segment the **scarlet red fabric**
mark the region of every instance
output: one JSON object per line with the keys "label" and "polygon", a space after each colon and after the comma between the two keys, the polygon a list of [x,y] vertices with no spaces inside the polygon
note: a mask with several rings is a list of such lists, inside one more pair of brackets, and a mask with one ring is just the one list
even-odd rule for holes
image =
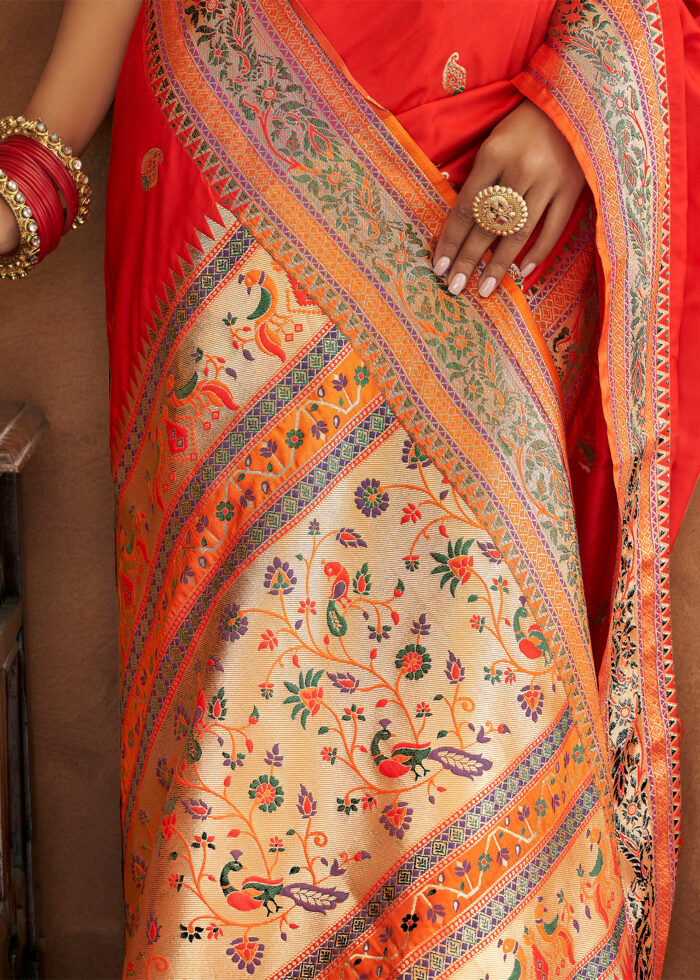
{"label": "scarlet red fabric", "polygon": [[698,384],[700,364],[700,237],[697,230],[700,220],[700,3],[678,3],[684,44],[685,107],[679,105],[676,113],[682,115],[685,108],[687,167],[687,210],[685,215],[678,214],[676,219],[687,223],[686,281],[682,314],[676,339],[678,356],[676,375],[677,383],[677,408],[673,428],[675,432],[672,471],[671,525],[674,538],[700,472],[700,430]]}
{"label": "scarlet red fabric", "polygon": [[[525,65],[538,46],[544,41],[555,0],[499,0],[498,4],[488,0],[344,0],[300,0],[303,7],[336,50],[353,77],[381,105],[390,111],[440,170],[448,172],[451,183],[461,186],[470,170],[478,147],[491,130],[523,98],[510,81]],[[464,80],[464,91],[453,94],[448,77],[446,90],[442,76],[451,57],[455,59],[454,78]]]}
{"label": "scarlet red fabric", "polygon": [[[107,199],[105,273],[110,351],[110,429],[112,433],[120,431],[119,417],[131,389],[134,372],[132,351],[148,349],[148,330],[158,312],[154,307],[154,296],[163,296],[165,287],[172,287],[172,270],[179,269],[178,255],[189,261],[184,242],[198,246],[197,229],[209,233],[207,218],[218,220],[218,207],[195,162],[185,153],[157,103],[145,72],[144,60],[138,48],[143,42],[144,3],[139,13],[125,58],[130,66],[129,83],[120,84],[116,93]],[[171,194],[156,197],[143,194],[142,160],[134,158],[134,148],[143,145],[159,148],[163,155],[162,167],[168,167],[167,179]],[[114,204],[130,198],[140,205],[126,208]],[[141,259],[144,252],[159,259],[145,263]],[[116,288],[119,282],[130,282],[129,290]],[[153,209],[158,210],[153,221]]]}

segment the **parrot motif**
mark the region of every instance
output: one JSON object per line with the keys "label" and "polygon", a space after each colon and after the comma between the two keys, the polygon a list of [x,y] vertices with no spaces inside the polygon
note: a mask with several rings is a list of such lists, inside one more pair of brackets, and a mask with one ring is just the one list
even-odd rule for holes
{"label": "parrot motif", "polygon": [[242,851],[231,851],[232,859],[222,869],[219,880],[222,891],[229,905],[240,912],[249,912],[264,907],[268,916],[283,907],[276,900],[281,896],[291,899],[295,904],[307,911],[325,914],[347,899],[349,893],[335,888],[300,882],[284,885],[284,878],[273,879],[258,875],[247,876],[238,887],[230,882],[230,874],[243,870],[243,865],[240,860]]}
{"label": "parrot motif", "polygon": [[[279,311],[279,293],[277,287],[270,274],[260,269],[253,269],[239,276],[238,282],[245,286],[247,293],[251,295],[253,288],[259,288],[260,295],[256,308],[244,318],[253,323],[256,342],[260,350],[279,358],[282,362],[286,361],[287,356],[281,345],[280,331],[289,327],[289,318]],[[241,318],[231,317],[227,322],[230,328]],[[235,339],[235,331],[231,329],[232,339]]]}
{"label": "parrot motif", "polygon": [[527,616],[527,611],[522,604],[516,611],[513,617],[513,626],[520,652],[529,659],[534,660],[544,657],[546,663],[550,663],[551,657],[548,644],[543,634],[536,625],[531,626],[526,636],[521,626],[522,619]]}

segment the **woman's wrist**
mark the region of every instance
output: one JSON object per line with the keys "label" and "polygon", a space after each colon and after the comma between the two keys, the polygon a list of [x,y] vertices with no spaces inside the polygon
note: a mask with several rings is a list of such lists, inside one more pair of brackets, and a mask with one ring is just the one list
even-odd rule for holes
{"label": "woman's wrist", "polygon": [[2,199],[0,199],[0,255],[13,253],[18,247],[20,240],[20,234],[18,224],[14,214],[8,204]]}

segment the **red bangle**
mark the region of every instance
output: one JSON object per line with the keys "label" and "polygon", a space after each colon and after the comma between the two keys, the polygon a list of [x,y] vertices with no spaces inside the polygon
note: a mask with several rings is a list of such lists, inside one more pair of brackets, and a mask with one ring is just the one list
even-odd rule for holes
{"label": "red bangle", "polygon": [[52,152],[42,145],[29,137],[17,135],[6,138],[2,145],[8,147],[15,147],[24,159],[34,161],[41,169],[45,170],[58,189],[62,196],[66,207],[66,221],[64,229],[64,234],[71,228],[79,207],[79,199],[77,189],[74,181],[66,167]]}
{"label": "red bangle", "polygon": [[40,261],[57,246],[61,238],[65,221],[63,208],[56,188],[49,176],[32,161],[23,158],[16,148],[10,148],[0,143],[0,167],[20,188],[33,215],[41,241],[39,253]]}
{"label": "red bangle", "polygon": [[10,207],[18,224],[20,235],[19,246],[10,254],[0,256],[0,278],[19,278],[24,276],[59,243],[62,234],[84,223],[90,210],[91,190],[87,176],[83,173],[81,161],[41,119],[28,120],[22,115],[0,118],[0,196]]}

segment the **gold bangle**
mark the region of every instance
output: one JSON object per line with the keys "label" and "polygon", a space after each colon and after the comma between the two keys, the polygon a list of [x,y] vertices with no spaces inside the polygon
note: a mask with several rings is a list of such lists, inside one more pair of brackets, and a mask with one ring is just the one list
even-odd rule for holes
{"label": "gold bangle", "polygon": [[63,144],[58,134],[54,132],[50,133],[45,123],[40,119],[31,121],[20,115],[16,117],[10,116],[0,119],[0,143],[14,134],[31,138],[52,152],[68,170],[76,186],[79,200],[79,206],[71,227],[75,228],[84,223],[89,213],[92,193],[87,175],[83,173],[81,160],[73,154],[70,146]]}
{"label": "gold bangle", "polygon": [[14,180],[10,179],[4,171],[0,169],[0,196],[11,208],[18,223],[20,235],[20,244],[14,252],[0,256],[0,278],[8,278],[12,279],[25,277],[38,260],[40,241],[37,224],[24,195]]}

